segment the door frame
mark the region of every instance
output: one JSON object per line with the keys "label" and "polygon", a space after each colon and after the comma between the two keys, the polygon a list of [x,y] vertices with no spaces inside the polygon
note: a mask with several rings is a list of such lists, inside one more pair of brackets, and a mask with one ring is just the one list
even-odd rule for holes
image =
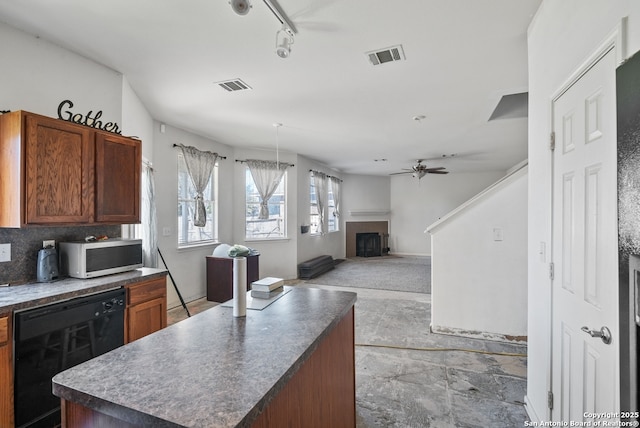
{"label": "door frame", "polygon": [[[615,54],[615,68],[619,66],[628,59],[627,44],[627,17],[624,17],[607,36],[599,46],[594,50],[587,57],[552,94],[549,101],[549,123],[550,135],[555,128],[554,117],[556,101],[565,93],[608,53],[613,50]],[[553,389],[553,333],[554,319],[553,280],[551,274],[556,256],[553,251],[554,245],[553,239],[554,235],[554,184],[555,176],[554,151],[549,149],[549,179],[549,202],[550,210],[548,214],[550,227],[549,234],[550,264],[549,268],[550,274],[548,285],[549,313],[548,334],[548,353],[547,357],[548,371],[546,375],[546,383],[549,396],[548,402],[552,403],[553,399],[551,394],[558,395]],[[551,420],[552,410],[550,404],[546,410],[545,420]],[[611,72],[616,73],[614,68]],[[619,390],[619,398],[621,398]]]}

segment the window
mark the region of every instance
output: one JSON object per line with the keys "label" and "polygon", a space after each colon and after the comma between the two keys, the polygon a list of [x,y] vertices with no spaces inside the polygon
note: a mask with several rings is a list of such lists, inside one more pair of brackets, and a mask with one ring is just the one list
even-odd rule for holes
{"label": "window", "polygon": [[178,248],[213,243],[217,242],[217,205],[216,201],[217,189],[218,165],[216,164],[210,177],[209,182],[203,194],[203,201],[205,205],[206,213],[206,223],[204,227],[200,227],[194,226],[193,222],[195,206],[195,190],[191,179],[189,176],[183,154],[178,154],[178,224],[177,228],[178,232]]}
{"label": "window", "polygon": [[339,220],[336,214],[336,205],[335,194],[334,189],[335,183],[333,180],[329,180],[327,201],[328,209],[327,221],[328,227],[328,232],[335,232],[339,230]]}
{"label": "window", "polygon": [[[340,191],[333,186],[339,186],[339,180],[333,177],[328,176],[321,172],[311,171],[310,174],[310,234],[320,234],[328,232],[335,232],[339,230],[339,218],[337,212],[337,196]],[[321,220],[323,224],[322,231],[320,227]],[[338,180],[338,185],[333,181]]]}
{"label": "window", "polygon": [[286,182],[287,174],[285,171],[281,180],[273,194],[269,199],[268,204],[268,218],[262,219],[259,218],[261,202],[261,198],[249,168],[247,166],[245,175],[246,185],[246,240],[286,238]]}

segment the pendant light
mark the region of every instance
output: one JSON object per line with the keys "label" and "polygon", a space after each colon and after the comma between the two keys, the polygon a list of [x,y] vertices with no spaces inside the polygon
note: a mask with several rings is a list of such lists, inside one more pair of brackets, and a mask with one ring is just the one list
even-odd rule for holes
{"label": "pendant light", "polygon": [[279,129],[282,125],[282,123],[274,123],[273,125],[276,129],[276,162],[277,168],[279,171]]}

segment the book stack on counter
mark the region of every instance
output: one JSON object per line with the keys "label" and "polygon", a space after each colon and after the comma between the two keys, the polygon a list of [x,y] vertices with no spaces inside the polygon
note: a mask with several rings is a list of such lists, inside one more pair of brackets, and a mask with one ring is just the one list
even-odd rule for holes
{"label": "book stack on counter", "polygon": [[269,299],[277,295],[283,291],[284,280],[281,278],[268,277],[257,280],[251,283],[251,297],[256,298],[265,299]]}

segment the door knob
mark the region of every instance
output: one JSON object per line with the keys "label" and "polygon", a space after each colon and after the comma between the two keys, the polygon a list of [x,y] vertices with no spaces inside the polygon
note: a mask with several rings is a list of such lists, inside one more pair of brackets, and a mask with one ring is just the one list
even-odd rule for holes
{"label": "door knob", "polygon": [[592,337],[599,337],[606,344],[610,344],[612,341],[612,336],[610,331],[608,327],[604,326],[599,330],[591,330],[586,326],[584,326],[580,329],[590,335]]}

